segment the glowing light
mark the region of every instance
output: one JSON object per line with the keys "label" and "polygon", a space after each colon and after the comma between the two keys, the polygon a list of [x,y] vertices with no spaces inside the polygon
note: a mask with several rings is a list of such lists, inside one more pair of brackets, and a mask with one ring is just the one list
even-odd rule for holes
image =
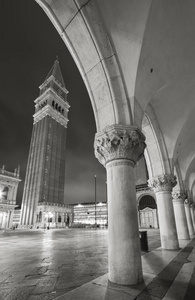
{"label": "glowing light", "polygon": [[2,197],[3,193],[2,189],[1,191],[0,189],[0,199]]}

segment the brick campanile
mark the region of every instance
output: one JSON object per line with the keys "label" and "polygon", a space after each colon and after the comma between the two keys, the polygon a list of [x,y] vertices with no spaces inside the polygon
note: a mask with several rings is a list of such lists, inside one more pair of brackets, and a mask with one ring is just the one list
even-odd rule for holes
{"label": "brick campanile", "polygon": [[67,101],[67,96],[68,92],[65,86],[61,72],[58,59],[56,59],[53,66],[44,82],[40,87],[40,95],[35,101],[35,110],[33,127],[27,167],[22,204],[20,224],[23,225],[34,225],[36,221],[36,210],[38,203],[43,202],[58,204],[64,204],[65,167],[65,160],[66,140],[68,117],[69,105]]}

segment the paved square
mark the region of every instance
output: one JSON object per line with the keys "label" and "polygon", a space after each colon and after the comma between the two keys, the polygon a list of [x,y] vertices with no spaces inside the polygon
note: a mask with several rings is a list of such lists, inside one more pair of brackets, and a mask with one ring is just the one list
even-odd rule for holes
{"label": "paved square", "polygon": [[[108,272],[107,247],[107,229],[64,229],[44,230],[40,229],[36,230],[18,230],[0,233],[0,299],[24,300],[53,299]],[[148,230],[149,249],[151,250],[160,246],[159,234],[159,230]]]}

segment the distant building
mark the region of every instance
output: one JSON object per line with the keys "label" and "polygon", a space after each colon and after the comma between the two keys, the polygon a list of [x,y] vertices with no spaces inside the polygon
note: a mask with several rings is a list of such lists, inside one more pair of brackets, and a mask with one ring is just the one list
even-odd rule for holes
{"label": "distant building", "polygon": [[[134,170],[135,174],[136,190],[137,205],[138,213],[138,220],[140,228],[158,228],[159,226],[158,221],[156,200],[154,192],[150,190],[147,183],[148,177],[147,168],[144,157],[142,157],[136,166]],[[74,226],[85,225],[95,225],[95,223],[98,225],[108,225],[108,220],[107,203],[105,202],[95,204],[95,200],[93,203],[82,203],[73,205],[73,222]]]}
{"label": "distant building", "polygon": [[73,205],[73,221],[75,225],[83,224],[84,225],[96,225],[94,224],[101,225],[107,225],[108,221],[107,208],[107,203],[103,202],[104,203],[97,203],[97,205],[94,204],[96,203],[85,203]]}
{"label": "distant building", "polygon": [[14,228],[17,228],[19,226],[20,222],[21,208],[16,207],[14,210],[12,224]]}
{"label": "distant building", "polygon": [[16,202],[16,198],[18,186],[19,182],[21,181],[20,176],[20,167],[16,168],[14,172],[10,172],[5,170],[5,166],[3,166],[0,170],[0,229],[4,229],[13,227],[12,226],[13,216],[15,207],[17,207]]}
{"label": "distant building", "polygon": [[66,134],[67,129],[69,105],[67,101],[67,96],[68,92],[65,85],[61,72],[58,59],[56,59],[53,66],[44,82],[40,87],[40,95],[35,101],[35,108],[34,121],[28,160],[21,211],[21,216],[20,223],[22,227],[46,226],[49,222],[51,226],[58,226],[58,223],[64,227],[67,220],[71,221],[71,212],[69,208],[64,205],[65,166]]}

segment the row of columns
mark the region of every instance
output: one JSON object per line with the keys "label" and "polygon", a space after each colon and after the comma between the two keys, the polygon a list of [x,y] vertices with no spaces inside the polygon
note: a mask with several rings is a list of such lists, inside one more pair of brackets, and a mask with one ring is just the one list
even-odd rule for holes
{"label": "row of columns", "polygon": [[[104,132],[96,134],[94,143],[95,155],[100,162],[106,167],[107,175],[108,218],[108,276],[109,280],[115,283],[125,285],[134,285],[139,283],[143,280],[141,258],[140,244],[138,222],[136,202],[136,195],[134,173],[133,169],[137,161],[143,154],[145,147],[145,137],[138,128],[131,126],[114,125],[106,128]],[[148,183],[150,188],[154,190],[157,202],[161,243],[162,249],[172,250],[179,248],[179,244],[178,239],[189,239],[190,235],[194,235],[194,227],[195,223],[194,216],[194,212],[190,207],[189,201],[184,201],[184,196],[180,193],[172,193],[173,187],[177,184],[175,176],[165,174],[150,179]]]}
{"label": "row of columns", "polygon": [[2,229],[11,228],[12,226],[13,218],[14,210],[9,210],[7,211],[1,211],[0,214],[0,228]]}

